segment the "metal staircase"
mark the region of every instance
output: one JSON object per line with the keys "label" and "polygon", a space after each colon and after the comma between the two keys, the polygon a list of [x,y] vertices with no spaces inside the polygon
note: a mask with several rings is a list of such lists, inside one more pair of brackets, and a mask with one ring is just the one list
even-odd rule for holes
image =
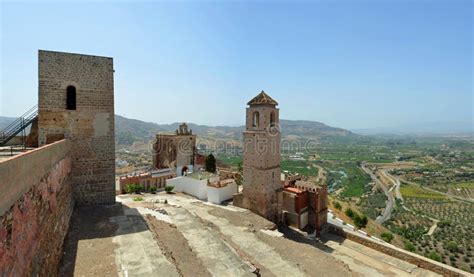
{"label": "metal staircase", "polygon": [[37,105],[36,105],[31,108],[25,113],[10,124],[2,130],[0,132],[0,146],[4,146],[4,145],[18,134],[23,131],[37,118],[38,114],[38,109]]}

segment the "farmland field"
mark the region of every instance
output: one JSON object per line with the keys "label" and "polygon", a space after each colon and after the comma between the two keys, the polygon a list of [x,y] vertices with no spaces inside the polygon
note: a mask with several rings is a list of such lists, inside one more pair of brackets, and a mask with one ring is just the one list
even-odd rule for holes
{"label": "farmland field", "polygon": [[410,185],[404,184],[400,187],[400,191],[403,197],[427,199],[443,199],[447,198],[444,195],[424,189],[415,185]]}

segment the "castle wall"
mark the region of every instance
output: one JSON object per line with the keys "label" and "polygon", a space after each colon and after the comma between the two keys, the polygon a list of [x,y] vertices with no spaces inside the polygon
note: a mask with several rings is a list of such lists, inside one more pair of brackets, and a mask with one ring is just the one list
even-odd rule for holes
{"label": "castle wall", "polygon": [[[115,151],[114,128],[114,97],[113,58],[45,51],[40,50],[39,55],[38,140],[40,146],[64,138],[69,139],[75,146],[71,149],[72,165],[72,180],[74,196],[78,204],[99,204],[115,202]],[[70,85],[76,89],[76,110],[66,110],[67,89]]]}
{"label": "castle wall", "polygon": [[72,166],[70,155],[71,143],[65,139],[13,157],[0,163],[0,186],[2,190],[0,197],[0,276],[57,276],[57,269],[62,253],[62,244],[67,232],[74,203],[70,181],[70,174]]}

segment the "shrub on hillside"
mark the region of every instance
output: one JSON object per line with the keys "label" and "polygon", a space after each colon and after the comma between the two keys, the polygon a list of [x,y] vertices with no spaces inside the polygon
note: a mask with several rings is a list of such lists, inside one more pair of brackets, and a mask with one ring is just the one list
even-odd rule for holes
{"label": "shrub on hillside", "polygon": [[340,203],[336,201],[334,201],[333,204],[335,209],[340,210],[342,209],[342,207]]}
{"label": "shrub on hillside", "polygon": [[430,252],[427,256],[429,258],[436,261],[440,262],[442,261],[441,257],[435,252],[434,251]]}
{"label": "shrub on hillside", "polygon": [[405,246],[405,250],[412,252],[416,252],[414,251],[416,250],[414,245],[410,242],[409,241],[405,241],[404,246]]}
{"label": "shrub on hillside", "polygon": [[385,232],[381,234],[381,238],[385,241],[389,243],[393,240],[393,234],[388,232]]}
{"label": "shrub on hillside", "polygon": [[446,244],[448,245],[446,246],[449,251],[452,252],[457,252],[458,250],[458,246],[454,241],[450,241]]}

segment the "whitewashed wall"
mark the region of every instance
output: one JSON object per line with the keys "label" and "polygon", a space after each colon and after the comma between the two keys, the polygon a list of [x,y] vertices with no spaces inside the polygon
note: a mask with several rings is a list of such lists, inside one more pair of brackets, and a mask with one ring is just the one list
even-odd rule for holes
{"label": "whitewashed wall", "polygon": [[234,181],[226,186],[221,188],[209,187],[207,189],[207,195],[208,201],[212,203],[219,204],[226,200],[230,199],[234,196],[233,195],[237,193],[237,185]]}
{"label": "whitewashed wall", "polygon": [[181,192],[197,197],[198,199],[205,200],[207,199],[207,179],[199,180],[189,177],[178,177],[166,180],[167,185],[174,186],[174,191]]}

